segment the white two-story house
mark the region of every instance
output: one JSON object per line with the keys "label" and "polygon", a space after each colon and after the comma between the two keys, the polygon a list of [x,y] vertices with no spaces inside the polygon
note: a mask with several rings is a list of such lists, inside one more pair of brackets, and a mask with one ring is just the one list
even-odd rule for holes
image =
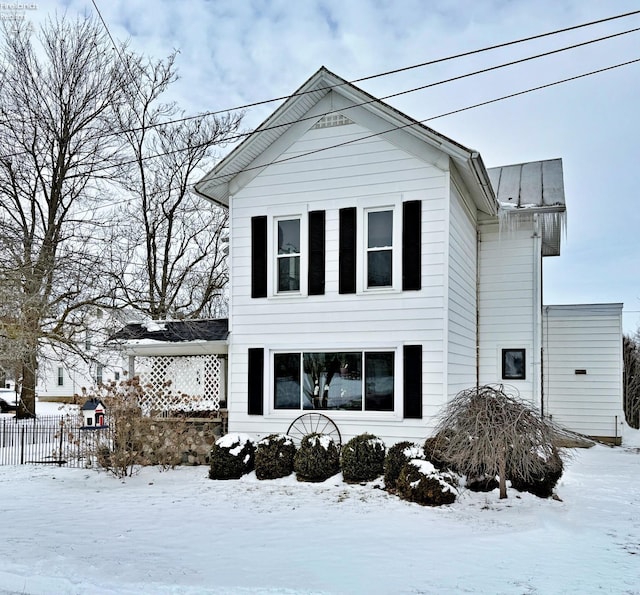
{"label": "white two-story house", "polygon": [[[621,304],[549,310],[542,302],[542,260],[559,255],[565,211],[562,164],[560,159],[487,169],[480,154],[430,129],[323,68],[316,73],[241,144],[196,185],[197,193],[230,209],[230,287],[228,357],[228,400],[229,430],[260,436],[285,431],[297,416],[317,410],[334,420],[345,440],[367,430],[391,443],[406,439],[422,439],[432,431],[436,415],[453,395],[478,383],[504,383],[558,421],[586,434],[616,438],[621,425]],[[600,321],[602,333],[588,335],[595,321]]]}

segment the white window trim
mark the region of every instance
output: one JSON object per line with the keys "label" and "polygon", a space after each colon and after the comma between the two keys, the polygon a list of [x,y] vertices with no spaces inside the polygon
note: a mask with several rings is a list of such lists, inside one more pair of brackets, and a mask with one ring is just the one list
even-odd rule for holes
{"label": "white window trim", "polygon": [[[357,269],[356,284],[356,294],[393,293],[400,292],[402,285],[402,253],[401,249],[402,239],[402,197],[391,198],[387,196],[370,198],[359,201],[357,212],[357,234],[356,265]],[[390,210],[393,214],[392,257],[392,286],[378,287],[367,287],[367,257],[368,249],[367,224],[369,212]]]}
{"label": "white window trim", "polygon": [[[284,299],[294,297],[306,297],[308,293],[308,214],[306,206],[294,213],[290,210],[276,209],[268,216],[267,237],[267,259],[269,272],[267,276],[267,296],[271,298]],[[280,220],[300,219],[300,291],[291,291],[279,292],[278,289],[277,227]]]}

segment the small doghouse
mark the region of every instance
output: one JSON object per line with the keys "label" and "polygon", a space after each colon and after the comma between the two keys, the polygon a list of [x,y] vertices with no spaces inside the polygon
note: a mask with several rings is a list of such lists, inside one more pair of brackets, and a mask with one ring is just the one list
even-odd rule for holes
{"label": "small doghouse", "polygon": [[87,401],[81,408],[84,424],[83,428],[100,428],[105,427],[105,422],[106,408],[104,404],[100,399],[92,398]]}

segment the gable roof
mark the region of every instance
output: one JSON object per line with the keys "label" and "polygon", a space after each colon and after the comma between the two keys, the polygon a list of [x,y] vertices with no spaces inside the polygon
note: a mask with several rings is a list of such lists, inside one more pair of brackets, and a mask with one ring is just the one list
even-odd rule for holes
{"label": "gable roof", "polygon": [[[330,92],[340,94],[356,105],[368,110],[389,123],[388,132],[395,133],[399,130],[441,150],[451,158],[479,210],[491,215],[497,214],[498,206],[488,174],[479,153],[468,148],[424,125],[322,67],[311,77],[248,137],[195,185],[195,192],[223,206],[228,206],[231,193],[231,183],[239,174],[253,170],[255,174],[269,163],[254,165],[259,156],[297,122],[321,99]],[[349,111],[342,108],[341,112]]]}
{"label": "gable roof", "polygon": [[566,209],[564,191],[562,159],[552,159],[491,168],[488,171],[497,199],[500,204],[502,220],[506,217],[516,217],[521,220],[530,220],[535,212],[541,222],[542,234],[542,252],[544,256],[559,255],[561,239],[565,226],[565,217]]}

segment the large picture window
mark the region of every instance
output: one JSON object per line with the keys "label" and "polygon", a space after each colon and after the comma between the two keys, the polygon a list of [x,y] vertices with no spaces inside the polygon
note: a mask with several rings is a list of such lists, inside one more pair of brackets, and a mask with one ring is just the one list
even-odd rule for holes
{"label": "large picture window", "polygon": [[279,353],[274,355],[274,409],[282,409],[372,411],[394,411],[394,352],[305,352],[303,353]]}
{"label": "large picture window", "polygon": [[393,283],[393,210],[376,210],[367,212],[366,226],[367,248],[366,260],[367,264],[367,288],[382,287],[390,287]]}
{"label": "large picture window", "polygon": [[283,219],[277,221],[277,291],[281,292],[300,291],[300,274],[301,246],[300,218],[293,219]]}

